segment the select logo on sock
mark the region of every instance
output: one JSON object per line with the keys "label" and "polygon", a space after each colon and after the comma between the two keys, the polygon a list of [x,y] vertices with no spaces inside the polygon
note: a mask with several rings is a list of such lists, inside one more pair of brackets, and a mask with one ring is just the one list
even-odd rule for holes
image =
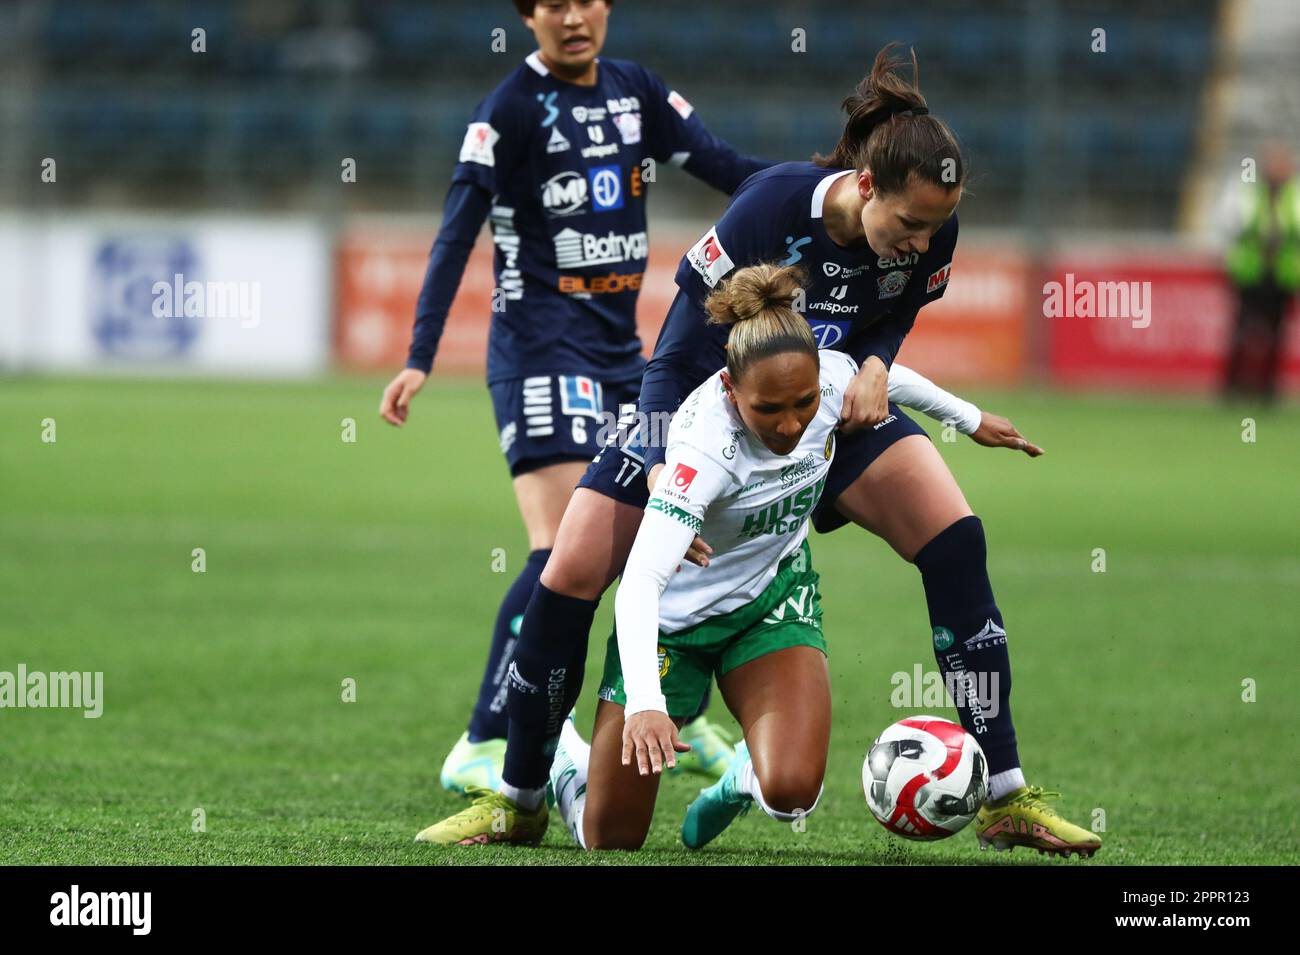
{"label": "select logo on sock", "polygon": [[968,650],[976,650],[996,645],[1004,645],[1007,641],[1006,631],[989,618],[980,632],[965,641],[964,647]]}

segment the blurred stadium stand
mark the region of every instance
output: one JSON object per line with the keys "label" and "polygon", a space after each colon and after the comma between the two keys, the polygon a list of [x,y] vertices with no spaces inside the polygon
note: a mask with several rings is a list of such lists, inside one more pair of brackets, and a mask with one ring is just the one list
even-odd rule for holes
{"label": "blurred stadium stand", "polygon": [[[407,211],[438,206],[470,110],[534,45],[508,0],[180,0],[7,0],[0,5],[0,163],[5,168],[0,203],[19,208],[39,203],[133,207]],[[923,91],[964,140],[975,177],[971,184],[981,223],[1170,230],[1178,221],[1180,196],[1192,165],[1221,12],[1220,1],[1042,0],[931,0],[922,12],[896,3],[785,3],[758,11],[750,2],[617,1],[604,54],[645,62],[691,100],[714,131],[749,153],[797,159],[833,147],[840,124],[838,107],[881,44],[896,39],[916,47]],[[57,157],[61,187],[53,196],[17,184],[47,156]],[[707,190],[678,176],[665,202],[687,211]],[[342,157],[357,159],[358,183],[346,191],[337,188]],[[489,53],[491,30],[506,29],[507,53]],[[791,53],[790,30],[807,30],[807,54]],[[190,32],[205,29],[207,53],[190,52]],[[1106,30],[1107,54],[1092,53],[1092,30]]]}

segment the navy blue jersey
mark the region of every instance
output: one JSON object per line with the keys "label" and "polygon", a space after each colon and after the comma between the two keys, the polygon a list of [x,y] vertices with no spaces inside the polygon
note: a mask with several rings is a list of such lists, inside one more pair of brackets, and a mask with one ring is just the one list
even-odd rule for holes
{"label": "navy blue jersey", "polygon": [[[770,164],[740,155],[708,132],[688,102],[650,71],[630,61],[599,58],[595,86],[581,86],[554,77],[534,52],[474,110],[453,176],[454,209],[481,209],[487,200],[460,199],[466,185],[491,198],[489,217],[494,238],[496,290],[487,361],[488,383],[539,375],[582,375],[603,382],[639,377],[644,365],[635,324],[635,306],[647,259],[645,159],[674,164],[729,195],[750,174]],[[430,263],[408,366],[428,370],[459,273],[452,266],[439,278],[436,260]]]}
{"label": "navy blue jersey", "polygon": [[860,363],[875,354],[889,367],[922,306],[941,297],[948,283],[958,230],[955,213],[934,234],[925,253],[896,258],[878,255],[865,244],[855,248],[840,247],[829,238],[822,219],[824,198],[834,180],[853,171],[828,169],[809,162],[781,163],[752,175],[740,186],[722,217],[682,258],[675,278],[680,289],[663,327],[643,379],[640,402],[641,412],[672,411],[697,385],[724,364],[728,327],[707,325],[703,302],[711,290],[734,269],[762,262],[802,265],[808,272],[804,314],[820,347],[845,351]]}

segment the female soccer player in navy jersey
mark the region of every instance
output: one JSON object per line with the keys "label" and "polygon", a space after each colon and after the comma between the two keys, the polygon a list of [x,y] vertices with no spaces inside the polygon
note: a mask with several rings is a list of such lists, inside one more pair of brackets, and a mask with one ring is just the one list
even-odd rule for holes
{"label": "female soccer player in navy jersey", "polygon": [[[846,350],[862,369],[844,391],[840,445],[812,523],[823,534],[851,522],[882,538],[920,571],[929,611],[934,652],[941,670],[972,691],[957,710],[964,727],[975,735],[988,757],[992,792],[974,827],[981,844],[1004,848],[1023,845],[1050,852],[1096,851],[1099,837],[1063,819],[1046,804],[1044,790],[1024,784],[1008,698],[1011,684],[1006,630],[988,578],[984,532],[941,457],[920,428],[888,400],[887,371],[921,307],[941,296],[950,278],[964,168],[958,143],[946,125],[931,115],[914,82],[904,80],[887,46],[844,107],[849,120],[831,156],[773,166],[746,179],[719,222],[688,251],[677,271],[678,292],[642,381],[639,410],[651,427],[635,429],[592,462],[566,512],[552,553],[526,611],[509,686],[510,736],[500,794],[516,822],[505,831],[527,831],[545,806],[536,807],[564,716],[576,699],[591,621],[600,596],[623,567],[636,531],[663,453],[654,424],[724,362],[724,332],[706,325],[702,304],[706,293],[735,268],[767,260],[804,264],[811,275],[803,311],[820,346]],[[986,414],[973,437],[981,443],[1040,453],[1005,420]],[[973,691],[977,673],[997,673],[998,706],[983,706]],[[688,555],[706,563],[708,544],[699,540]]]}
{"label": "female soccer player in navy jersey", "polygon": [[[380,413],[391,425],[402,425],[430,370],[448,311],[478,232],[489,215],[494,239],[496,286],[486,371],[500,437],[529,541],[530,554],[500,606],[485,672],[467,730],[443,763],[441,782],[448,789],[496,785],[507,733],[504,678],[521,616],[551,550],[569,496],[597,449],[596,436],[604,421],[635,401],[645,363],[635,325],[636,299],[647,259],[645,160],[675,164],[727,195],[767,162],[740,155],[708,132],[687,100],[638,63],[599,58],[612,0],[516,0],[515,6],[540,45],[476,109],[462,145],[419,299],[408,365],[383,392]],[[712,725],[700,718],[690,729],[701,751],[731,751]]]}

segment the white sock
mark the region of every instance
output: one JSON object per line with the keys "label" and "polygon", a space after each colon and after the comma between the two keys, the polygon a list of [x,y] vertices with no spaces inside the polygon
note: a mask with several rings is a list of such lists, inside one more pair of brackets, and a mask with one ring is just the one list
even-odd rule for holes
{"label": "white sock", "polygon": [[498,792],[510,799],[519,807],[530,812],[536,810],[544,798],[545,794],[545,787],[534,789],[520,789],[502,781],[498,787]]}
{"label": "white sock", "polygon": [[1026,784],[1021,768],[1017,767],[994,774],[990,777],[989,784],[990,791],[989,796],[990,801],[995,801],[1001,798]]}
{"label": "white sock", "polygon": [[737,773],[737,791],[754,799],[767,815],[778,821],[788,823],[811,814],[819,802],[824,786],[820,790],[811,808],[792,813],[777,810],[768,805],[763,797],[760,783],[754,769],[752,759],[746,758],[745,763]]}
{"label": "white sock", "polygon": [[586,849],[583,828],[591,747],[583,740],[571,721],[566,720],[563,726],[551,770],[551,779],[558,811],[565,826],[578,844]]}

